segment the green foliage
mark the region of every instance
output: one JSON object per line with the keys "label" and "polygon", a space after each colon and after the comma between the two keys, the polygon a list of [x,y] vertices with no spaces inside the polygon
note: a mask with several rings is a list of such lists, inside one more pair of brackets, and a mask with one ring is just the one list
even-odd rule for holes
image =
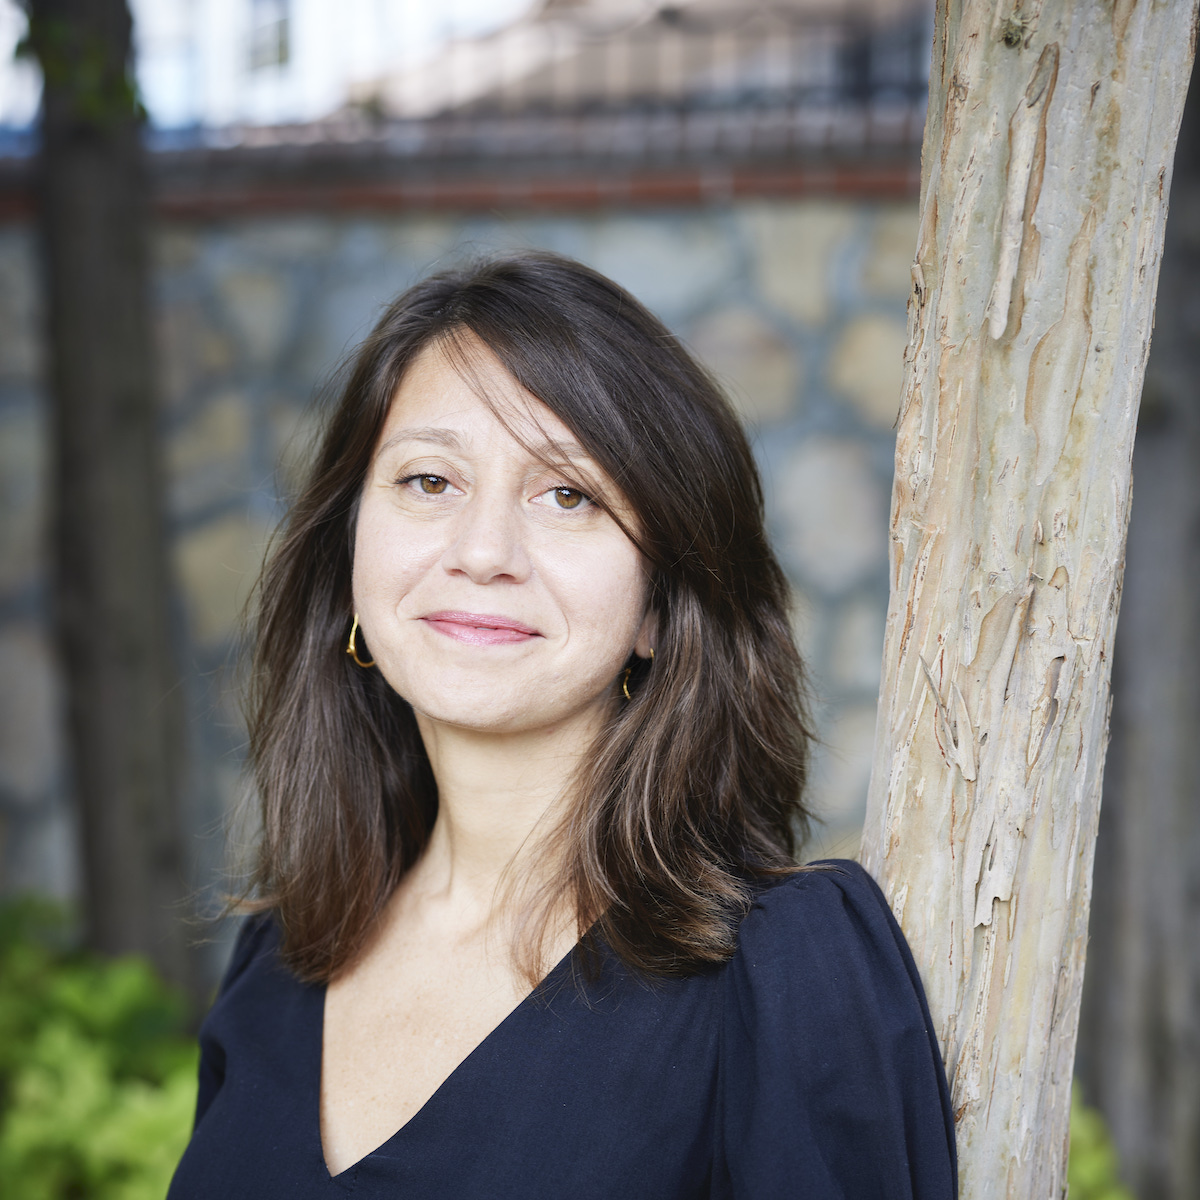
{"label": "green foliage", "polygon": [[106,960],[71,951],[63,912],[44,902],[23,901],[0,908],[0,1174],[5,1194],[27,1200],[161,1200],[190,1133],[196,1090],[196,1050],[185,1029],[186,1006],[140,958]]}
{"label": "green foliage", "polygon": [[1078,1084],[1073,1088],[1070,1128],[1070,1151],[1068,1171],[1069,1200],[1133,1200],[1133,1195],[1119,1180],[1117,1155],[1104,1120],[1100,1113],[1084,1104]]}

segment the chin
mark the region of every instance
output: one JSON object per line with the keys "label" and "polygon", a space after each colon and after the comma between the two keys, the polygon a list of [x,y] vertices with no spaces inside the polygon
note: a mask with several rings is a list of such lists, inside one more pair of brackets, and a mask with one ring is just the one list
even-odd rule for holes
{"label": "chin", "polygon": [[503,695],[493,686],[474,687],[456,680],[452,685],[432,688],[427,686],[410,688],[399,687],[395,689],[412,707],[415,713],[427,720],[459,728],[491,732],[519,731],[537,723],[536,714],[509,689],[503,689]]}
{"label": "chin", "polygon": [[453,696],[418,695],[408,701],[422,719],[454,728],[488,734],[526,734],[541,731],[548,733],[583,716],[593,706],[573,707],[568,703],[532,704],[528,702],[530,691],[523,689],[520,695],[497,696],[492,689],[486,689],[493,694],[474,696],[460,692]]}
{"label": "chin", "polygon": [[450,709],[434,710],[414,708],[420,717],[441,726],[474,733],[496,735],[519,735],[549,729],[556,723],[529,713],[504,711],[477,711],[464,712],[460,709]]}

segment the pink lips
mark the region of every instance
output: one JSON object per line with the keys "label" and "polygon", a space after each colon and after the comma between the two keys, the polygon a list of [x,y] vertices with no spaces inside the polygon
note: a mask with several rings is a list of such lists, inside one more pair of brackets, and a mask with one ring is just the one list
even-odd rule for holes
{"label": "pink lips", "polygon": [[491,645],[519,643],[540,636],[537,631],[508,617],[486,614],[446,611],[430,613],[421,619],[438,632],[462,642],[475,645]]}

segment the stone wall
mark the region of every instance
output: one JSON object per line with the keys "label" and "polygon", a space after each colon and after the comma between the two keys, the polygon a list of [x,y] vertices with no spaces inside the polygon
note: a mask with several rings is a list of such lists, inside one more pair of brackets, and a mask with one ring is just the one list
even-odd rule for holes
{"label": "stone wall", "polygon": [[[390,297],[434,266],[473,253],[528,246],[547,247],[580,258],[623,283],[665,319],[725,381],[749,425],[765,477],[772,534],[794,585],[795,628],[811,667],[822,739],[812,798],[827,822],[815,849],[853,854],[865,802],[886,601],[886,523],[916,204],[806,200],[632,213],[523,217],[296,217],[169,225],[157,235],[157,297],[175,563],[180,581],[176,629],[190,697],[191,781],[188,800],[200,884],[209,884],[221,856],[220,823],[240,792],[243,736],[232,669],[240,610],[317,425],[318,389]],[[75,883],[73,830],[57,723],[59,698],[44,618],[45,420],[42,404],[35,249],[29,228],[10,224],[0,236],[0,891],[34,888],[70,895]]]}

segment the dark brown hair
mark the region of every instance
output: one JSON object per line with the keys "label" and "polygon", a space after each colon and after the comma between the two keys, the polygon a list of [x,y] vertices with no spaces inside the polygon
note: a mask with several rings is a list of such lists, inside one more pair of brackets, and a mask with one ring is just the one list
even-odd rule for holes
{"label": "dark brown hair", "polygon": [[361,670],[344,652],[352,614],[351,575],[358,501],[381,427],[405,370],[422,349],[439,341],[472,338],[486,346],[514,378],[564,422],[621,493],[637,525],[630,532],[648,564],[657,629],[654,665],[634,670],[630,701],[615,705],[588,759],[579,766],[577,796],[560,835],[563,866],[556,893],[572,903],[585,948],[606,945],[631,967],[653,974],[683,974],[728,958],[756,880],[795,869],[794,851],[809,819],[801,798],[809,755],[801,666],[790,631],[787,584],[765,536],[762,488],[744,431],[714,381],[658,320],[621,288],[585,266],[554,255],[529,253],[436,274],[399,296],[355,354],[307,483],[287,518],[262,577],[248,712],[262,826],[253,880],[254,906],[275,911],[287,961],[304,979],[329,980],[354,959],[396,884],[425,848],[437,811],[436,785],[410,708],[376,670]]}

